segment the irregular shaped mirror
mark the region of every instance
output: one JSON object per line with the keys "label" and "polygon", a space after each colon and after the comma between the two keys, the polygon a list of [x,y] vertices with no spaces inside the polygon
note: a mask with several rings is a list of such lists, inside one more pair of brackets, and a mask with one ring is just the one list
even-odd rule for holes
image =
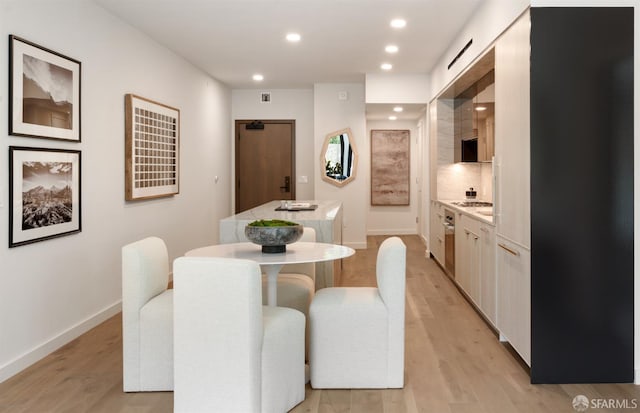
{"label": "irregular shaped mirror", "polygon": [[326,135],[325,140],[321,154],[320,162],[322,179],[331,184],[341,187],[354,179],[357,168],[357,154],[353,140],[353,135],[350,129],[346,128]]}

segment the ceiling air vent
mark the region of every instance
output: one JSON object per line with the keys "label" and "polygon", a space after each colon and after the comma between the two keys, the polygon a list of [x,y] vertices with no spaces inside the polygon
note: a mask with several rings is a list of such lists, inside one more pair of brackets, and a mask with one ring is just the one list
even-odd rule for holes
{"label": "ceiling air vent", "polygon": [[447,69],[449,70],[455,63],[467,50],[471,45],[473,41],[473,39],[470,39],[469,41],[460,51],[450,63],[448,64]]}

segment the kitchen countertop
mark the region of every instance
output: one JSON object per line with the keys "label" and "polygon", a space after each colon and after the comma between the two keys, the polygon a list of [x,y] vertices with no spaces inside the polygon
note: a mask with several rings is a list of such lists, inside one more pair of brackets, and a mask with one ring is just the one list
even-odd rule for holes
{"label": "kitchen countertop", "polygon": [[[337,200],[296,200],[297,203],[307,203],[318,206],[315,210],[289,211],[275,211],[280,205],[280,200],[275,200],[242,212],[219,220],[219,241],[224,244],[248,241],[244,233],[245,226],[254,220],[265,219],[278,219],[296,222],[305,226],[314,228],[316,232],[316,241],[333,244],[342,244],[342,202]],[[316,264],[316,289],[333,286],[334,276],[334,262],[322,262]]]}
{"label": "kitchen countertop", "polygon": [[481,207],[464,207],[452,204],[455,202],[461,202],[465,200],[438,200],[437,202],[441,203],[445,207],[461,212],[475,219],[487,224],[495,226],[493,215],[489,216],[479,212],[493,211],[494,206],[490,207],[485,206]]}

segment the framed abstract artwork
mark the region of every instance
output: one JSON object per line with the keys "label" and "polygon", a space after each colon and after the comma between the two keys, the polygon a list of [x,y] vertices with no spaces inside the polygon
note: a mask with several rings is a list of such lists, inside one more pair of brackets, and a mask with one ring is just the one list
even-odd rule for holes
{"label": "framed abstract artwork", "polygon": [[131,94],[126,94],[125,102],[125,199],[129,201],[154,198],[179,194],[179,151],[180,129],[180,113],[178,109]]}
{"label": "framed abstract artwork", "polygon": [[18,37],[9,35],[9,97],[9,134],[13,135],[76,141],[81,141],[81,62]]}
{"label": "framed abstract artwork", "polygon": [[80,232],[81,228],[81,151],[71,150],[19,147],[9,146],[9,153],[9,215],[9,248]]}
{"label": "framed abstract artwork", "polygon": [[371,130],[371,205],[379,206],[410,205],[410,130]]}

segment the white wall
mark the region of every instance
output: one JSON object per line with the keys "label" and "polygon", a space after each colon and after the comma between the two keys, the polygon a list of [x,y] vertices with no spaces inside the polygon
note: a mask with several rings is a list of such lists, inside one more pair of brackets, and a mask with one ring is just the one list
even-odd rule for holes
{"label": "white wall", "polygon": [[365,86],[366,88],[366,103],[382,103],[425,104],[428,102],[429,82],[429,78],[427,74],[413,75],[372,74],[366,74]]}
{"label": "white wall", "polygon": [[368,209],[366,226],[368,235],[418,234],[418,225],[415,220],[419,213],[418,206],[418,196],[421,188],[418,182],[418,165],[420,161],[419,150],[419,137],[417,125],[417,121],[397,121],[382,120],[378,121],[367,121],[367,138],[370,142],[371,130],[410,130],[410,206],[370,206],[371,192],[370,187],[371,177],[368,169],[367,173],[367,191]]}
{"label": "white wall", "polygon": [[[529,5],[529,0],[485,0],[463,29],[459,33],[455,40],[451,43],[442,57],[430,71],[430,86],[429,101],[439,94],[444,88],[469,66],[480,54],[492,44],[495,40]],[[474,42],[450,69],[446,69],[450,63],[471,38]]]}
{"label": "white wall", "polygon": [[[314,179],[316,170],[313,162],[316,151],[314,149],[314,101],[312,89],[277,89],[273,90],[257,89],[234,89],[232,93],[232,115],[233,123],[237,120],[287,120],[292,119],[296,120],[295,137],[296,175],[297,179],[296,186],[296,198],[300,200],[312,200],[314,196]],[[260,94],[267,91],[271,93],[271,103],[264,103],[260,102]],[[231,136],[232,148],[232,159],[236,159],[233,150],[235,131],[234,129]],[[235,204],[235,185],[233,189],[231,201],[233,211]],[[302,176],[307,176],[307,183],[300,182]],[[235,165],[232,164],[232,174],[235,174]]]}
{"label": "white wall", "polygon": [[[367,136],[365,114],[365,89],[364,84],[343,83],[337,84],[323,83],[314,85],[314,114],[315,158],[313,163],[316,171],[320,169],[320,153],[326,134],[349,127],[354,135],[354,142],[358,155],[358,166],[355,179],[343,187],[338,187],[321,180],[320,175],[316,173],[314,177],[315,187],[315,198],[319,200],[339,200],[343,202],[343,244],[356,248],[366,248],[366,226],[367,210],[369,205],[368,188],[368,178],[370,169],[369,156],[369,141]],[[338,100],[339,91],[346,91],[348,95],[348,100]]]}
{"label": "white wall", "polygon": [[[218,220],[229,215],[230,182],[230,93],[227,88],[91,2],[75,0],[1,0],[0,12],[0,56],[8,56],[7,35],[14,34],[82,61],[82,143],[7,136],[8,90],[7,82],[0,82],[1,119],[0,146],[5,161],[0,163],[0,283],[0,382],[120,310],[121,294],[121,268],[120,249],[125,244],[150,235],[156,235],[165,239],[172,259],[195,247],[217,242]],[[6,161],[9,145],[55,148],[78,149],[82,151],[82,233],[10,249],[8,249],[8,173]],[[151,201],[124,202],[124,97],[125,93],[134,93],[181,109],[181,174],[179,195]],[[0,67],[0,78],[8,79],[7,60]]]}

